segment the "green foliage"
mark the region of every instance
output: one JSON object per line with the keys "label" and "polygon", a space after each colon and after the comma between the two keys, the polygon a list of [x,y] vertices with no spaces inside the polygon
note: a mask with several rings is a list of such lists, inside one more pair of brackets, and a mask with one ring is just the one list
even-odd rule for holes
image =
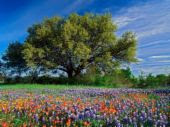
{"label": "green foliage", "polygon": [[114,24],[112,20],[112,16],[109,14],[100,15],[86,14],[82,16],[77,14],[71,14],[68,18],[56,17],[44,20],[42,23],[34,25],[28,29],[28,36],[26,41],[25,41],[23,54],[28,66],[32,68],[39,67],[43,67],[47,69],[57,69],[63,71],[67,74],[69,78],[72,78],[80,75],[83,71],[87,69],[91,66],[96,66],[101,71],[106,71],[114,69],[116,64],[117,65],[123,62],[133,62],[137,60],[135,59],[136,53],[136,44],[137,42],[134,34],[130,32],[127,32],[122,35],[122,37],[116,37],[115,32],[117,28],[115,24]]}
{"label": "green foliage", "polygon": [[161,99],[159,98],[161,97],[154,94],[150,94],[148,95],[149,99],[157,100]]}
{"label": "green foliage", "polygon": [[[131,79],[127,79],[125,76],[124,72],[120,69],[117,69],[109,73],[104,74],[99,71],[94,67],[89,69],[88,68],[87,72],[76,78],[74,80],[73,84],[80,84],[91,85],[100,86],[115,87],[113,88],[120,87],[132,87],[133,85]],[[124,70],[125,72],[125,69]]]}
{"label": "green foliage", "polygon": [[3,65],[1,61],[0,62],[0,82],[4,80],[3,69]]}
{"label": "green foliage", "polygon": [[23,52],[23,44],[22,44],[18,42],[13,42],[15,43],[10,43],[5,53],[2,58],[3,59],[5,68],[9,71],[10,70],[12,75],[13,74],[15,73],[19,75],[17,76],[20,76],[22,72],[26,71],[27,68],[26,63],[23,57],[22,50]]}
{"label": "green foliage", "polygon": [[7,114],[1,112],[0,115],[0,121],[1,123],[3,119],[4,122],[12,121],[11,124],[12,125],[14,126],[12,127],[19,127],[23,125],[23,124],[28,122],[28,120],[27,116],[24,116],[20,118],[14,118],[15,114],[11,113],[7,113],[9,114],[5,113]]}
{"label": "green foliage", "polygon": [[139,75],[138,80],[136,83],[136,87],[143,88],[150,88],[165,87],[169,87],[170,83],[169,81],[170,79],[170,75],[160,74],[155,76],[151,74],[149,74],[145,76],[143,75]]}

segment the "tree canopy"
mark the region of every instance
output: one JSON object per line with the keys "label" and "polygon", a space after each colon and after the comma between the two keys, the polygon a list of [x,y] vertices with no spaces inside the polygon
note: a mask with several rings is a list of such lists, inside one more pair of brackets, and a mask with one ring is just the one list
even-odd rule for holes
{"label": "tree canopy", "polygon": [[121,37],[117,37],[115,33],[117,29],[116,25],[113,21],[111,15],[107,14],[102,15],[84,14],[86,15],[71,14],[68,18],[56,17],[58,16],[48,19],[47,19],[40,23],[34,25],[28,29],[28,36],[25,42],[23,51],[24,57],[29,67],[35,67],[39,66],[48,69],[52,69],[61,70],[67,73],[69,78],[74,77],[78,75],[86,69],[92,66],[96,66],[100,70],[105,71],[108,69],[114,69],[115,65],[120,64],[124,62],[131,63],[136,61],[136,47],[137,41],[134,34],[131,32],[125,32]]}
{"label": "tree canopy", "polygon": [[17,76],[20,76],[22,72],[26,70],[27,66],[22,53],[23,49],[23,44],[17,41],[16,42],[10,43],[5,53],[2,58],[3,59],[5,68],[8,68],[6,69],[10,70],[11,74],[15,73],[19,75]]}

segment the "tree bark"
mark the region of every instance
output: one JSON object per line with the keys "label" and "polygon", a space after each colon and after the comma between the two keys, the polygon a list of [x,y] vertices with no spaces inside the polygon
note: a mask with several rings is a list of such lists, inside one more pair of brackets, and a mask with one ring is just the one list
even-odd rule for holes
{"label": "tree bark", "polygon": [[70,70],[66,72],[68,73],[67,74],[69,79],[73,78],[73,72],[74,71]]}

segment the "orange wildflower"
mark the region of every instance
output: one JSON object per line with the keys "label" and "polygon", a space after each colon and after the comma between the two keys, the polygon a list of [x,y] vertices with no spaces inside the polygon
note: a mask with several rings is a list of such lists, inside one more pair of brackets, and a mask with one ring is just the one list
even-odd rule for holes
{"label": "orange wildflower", "polygon": [[85,121],[84,123],[83,123],[85,127],[89,127],[90,126],[90,122]]}
{"label": "orange wildflower", "polygon": [[4,122],[0,125],[3,127],[9,127],[8,123],[6,122]]}
{"label": "orange wildflower", "polygon": [[70,127],[71,123],[71,119],[68,119],[66,123],[67,127]]}
{"label": "orange wildflower", "polygon": [[27,127],[27,126],[24,122],[23,127]]}
{"label": "orange wildflower", "polygon": [[114,108],[110,108],[109,111],[109,112],[114,114],[115,112],[116,114],[116,110]]}

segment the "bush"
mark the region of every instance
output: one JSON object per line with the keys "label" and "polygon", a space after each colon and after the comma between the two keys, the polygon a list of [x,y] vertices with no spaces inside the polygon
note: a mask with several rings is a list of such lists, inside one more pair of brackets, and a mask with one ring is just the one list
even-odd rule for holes
{"label": "bush", "polygon": [[19,83],[24,84],[31,84],[35,83],[40,84],[64,84],[75,85],[77,84],[86,85],[101,86],[114,87],[139,88],[149,88],[166,87],[170,87],[170,75],[162,75],[164,74],[154,76],[154,75],[151,74],[147,75],[140,75],[137,77],[135,77],[132,73],[129,68],[125,69],[116,70],[111,73],[103,74],[102,74],[95,69],[93,68],[92,68],[85,73],[77,77],[73,78],[68,78],[64,76],[56,77],[50,76],[52,75],[36,76],[32,75],[23,77],[15,76],[17,77],[4,77],[0,78],[2,82],[3,81],[7,84],[15,84]]}

